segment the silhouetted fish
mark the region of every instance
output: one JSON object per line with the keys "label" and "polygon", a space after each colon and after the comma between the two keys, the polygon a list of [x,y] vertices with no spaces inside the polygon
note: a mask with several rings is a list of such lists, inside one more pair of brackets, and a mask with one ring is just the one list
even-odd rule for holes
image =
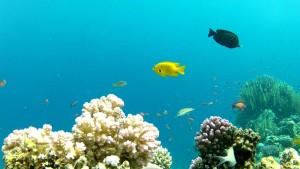
{"label": "silhouetted fish", "polygon": [[233,48],[240,47],[238,37],[237,35],[231,32],[226,30],[218,29],[216,32],[211,29],[209,29],[209,32],[208,37],[214,36],[213,37],[213,39],[218,43],[221,45],[225,46],[229,48]]}

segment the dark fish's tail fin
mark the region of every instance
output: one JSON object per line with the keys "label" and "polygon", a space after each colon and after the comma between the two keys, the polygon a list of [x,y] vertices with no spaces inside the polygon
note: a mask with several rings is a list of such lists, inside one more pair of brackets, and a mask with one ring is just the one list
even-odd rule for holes
{"label": "dark fish's tail fin", "polygon": [[216,32],[214,31],[210,28],[209,27],[209,32],[208,37],[210,37],[216,35]]}

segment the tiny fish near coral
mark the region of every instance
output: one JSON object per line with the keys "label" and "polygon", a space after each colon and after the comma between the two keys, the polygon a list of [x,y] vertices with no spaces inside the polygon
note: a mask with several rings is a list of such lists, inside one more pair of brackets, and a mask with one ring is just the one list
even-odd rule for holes
{"label": "tiny fish near coral", "polygon": [[245,103],[243,103],[245,102],[241,100],[237,102],[233,104],[232,105],[232,109],[241,111],[245,111],[244,110],[246,107]]}
{"label": "tiny fish near coral", "polygon": [[292,144],[295,145],[300,145],[300,138],[296,138],[292,140]]}

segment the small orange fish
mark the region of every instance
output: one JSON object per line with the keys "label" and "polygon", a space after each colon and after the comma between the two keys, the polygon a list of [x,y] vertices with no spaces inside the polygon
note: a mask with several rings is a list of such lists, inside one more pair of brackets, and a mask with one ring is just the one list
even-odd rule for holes
{"label": "small orange fish", "polygon": [[189,122],[193,122],[195,120],[192,118],[187,118]]}
{"label": "small orange fish", "polygon": [[163,116],[159,113],[157,113],[156,116],[160,117]]}
{"label": "small orange fish", "polygon": [[47,104],[49,103],[49,99],[47,97],[45,100],[46,105]]}
{"label": "small orange fish", "polygon": [[0,87],[4,87],[6,84],[6,80],[4,80],[0,82]]}
{"label": "small orange fish", "polygon": [[246,107],[245,103],[243,102],[245,101],[240,100],[239,101],[233,104],[232,105],[232,109],[236,109],[240,111],[244,111],[244,110]]}
{"label": "small orange fish", "polygon": [[165,115],[169,114],[168,113],[166,109],[163,113]]}

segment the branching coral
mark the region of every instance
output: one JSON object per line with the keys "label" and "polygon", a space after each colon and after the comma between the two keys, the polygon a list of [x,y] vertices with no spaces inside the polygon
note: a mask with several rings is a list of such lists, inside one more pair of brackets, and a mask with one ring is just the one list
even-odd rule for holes
{"label": "branching coral", "polygon": [[[49,125],[44,125],[43,129],[37,129],[32,127],[22,130],[16,130],[6,138],[2,150],[4,153],[5,169],[11,169],[18,168],[22,169],[41,168],[94,168],[105,167],[126,168],[128,161],[131,169],[139,169],[147,165],[152,156],[155,149],[160,145],[160,141],[157,140],[159,133],[158,129],[152,124],[143,121],[143,117],[139,115],[133,115],[129,114],[127,118],[121,108],[124,106],[124,102],[114,95],[111,94],[106,97],[102,97],[99,99],[94,99],[89,103],[85,103],[82,111],[82,115],[76,118],[76,123],[73,127],[71,133],[61,131],[57,132],[52,132],[52,127]],[[111,158],[118,156],[119,160],[114,160],[117,158]]]}
{"label": "branching coral", "polygon": [[57,132],[52,132],[52,127],[49,125],[44,125],[43,129],[37,129],[33,127],[28,128],[23,130],[16,130],[12,133],[4,140],[4,144],[2,150],[5,155],[3,158],[5,162],[5,168],[21,168],[28,169],[32,167],[38,168],[51,167],[63,166],[68,164],[73,163],[82,155],[83,155],[86,148],[84,144],[79,142],[75,142],[71,133],[61,131]]}
{"label": "branching coral", "polygon": [[143,121],[143,117],[139,114],[134,116],[130,114],[125,119],[125,115],[121,109],[125,103],[114,95],[109,95],[106,97],[102,97],[99,99],[94,99],[89,103],[85,103],[82,111],[82,115],[76,119],[76,124],[72,130],[76,141],[84,142],[90,155],[94,157],[90,163],[95,163],[98,161],[102,161],[106,156],[115,155],[120,157],[121,162],[126,160],[129,161],[131,168],[141,168],[142,166],[146,166],[151,157],[153,152],[161,143],[155,139],[160,135],[158,129],[151,124]]}

